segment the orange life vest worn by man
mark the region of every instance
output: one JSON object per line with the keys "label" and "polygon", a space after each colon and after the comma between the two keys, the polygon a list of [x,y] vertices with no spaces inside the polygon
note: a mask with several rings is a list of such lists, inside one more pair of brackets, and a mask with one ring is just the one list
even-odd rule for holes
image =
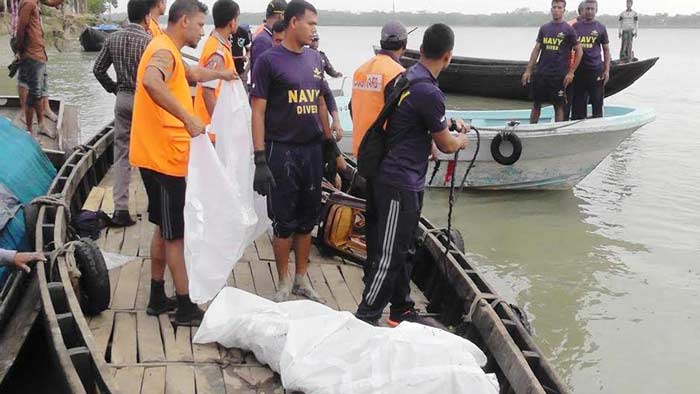
{"label": "orange life vest worn by man", "polygon": [[[177,308],[175,323],[181,325],[198,325],[204,313],[189,298],[188,281],[184,258],[184,210],[190,139],[206,132],[204,125],[194,113],[188,82],[204,82],[217,79],[232,80],[237,76],[233,70],[210,70],[198,66],[188,67],[183,62],[179,49],[186,45],[195,48],[203,34],[207,6],[196,0],[176,0],[169,10],[168,27],[163,34],[153,39],[146,49],[139,64],[134,102],[130,148],[130,164],[139,168],[149,200],[148,210],[149,220],[156,225],[151,246],[151,290],[147,313],[151,315],[158,315]],[[164,274],[166,261],[174,280],[177,300],[166,298],[164,291]]]}
{"label": "orange life vest worn by man", "polygon": [[[237,30],[238,24],[237,20],[240,13],[240,7],[232,0],[217,0],[213,7],[213,15],[215,28],[206,41],[200,57],[199,66],[214,70],[235,70],[235,65],[231,51],[231,45],[228,37]],[[197,85],[194,103],[194,109],[196,114],[205,125],[210,124],[213,113],[221,87],[221,80],[212,80]],[[211,133],[210,138],[215,142],[215,134]]]}
{"label": "orange life vest worn by man", "polygon": [[158,21],[159,17],[165,14],[166,8],[166,0],[146,0],[149,6],[150,10],[148,17],[148,31],[153,38],[165,33],[160,27]]}
{"label": "orange life vest worn by man", "polygon": [[400,57],[405,53],[408,36],[406,28],[399,21],[390,21],[382,28],[380,45],[382,49],[377,55],[365,63],[356,70],[353,77],[353,87],[351,99],[351,111],[353,123],[353,155],[357,157],[360,144],[364,136],[383,108],[385,103],[384,91],[388,83],[406,69],[399,63]]}

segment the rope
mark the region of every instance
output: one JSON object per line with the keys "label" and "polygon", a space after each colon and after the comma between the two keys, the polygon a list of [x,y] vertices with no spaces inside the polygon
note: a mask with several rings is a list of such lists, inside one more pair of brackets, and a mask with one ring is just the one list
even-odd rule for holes
{"label": "rope", "polygon": [[[449,204],[448,216],[447,225],[447,242],[445,248],[444,261],[447,262],[449,253],[452,248],[452,236],[451,232],[452,228],[452,218],[453,210],[455,199],[454,193],[455,187],[455,178],[454,173],[451,179],[450,183]],[[459,150],[457,150],[454,156],[454,160],[455,166],[458,161],[459,155]]]}
{"label": "rope", "polygon": [[63,194],[59,193],[50,195],[40,196],[31,201],[29,205],[48,206],[53,206],[57,207],[62,206],[66,215],[68,223],[72,222],[71,221],[71,212],[69,204],[65,200]]}
{"label": "rope", "polygon": [[[484,293],[480,293],[473,299],[471,304],[466,318],[469,322],[473,322],[473,315],[480,301],[485,300],[483,301],[487,301],[492,297],[487,297]],[[489,303],[495,311],[496,306],[502,303],[509,305],[506,301],[499,297],[497,297]],[[488,295],[493,295],[492,293]]]}
{"label": "rope", "polygon": [[[54,267],[58,257],[62,256],[66,256],[66,262],[68,271],[70,275],[74,278],[80,278],[81,274],[77,266],[76,261],[74,257],[74,248],[76,244],[81,241],[77,240],[75,241],[71,241],[66,243],[59,248],[51,252],[49,260],[50,265],[49,276],[50,281],[53,281]],[[70,252],[70,258],[66,255]]]}
{"label": "rope", "polygon": [[465,173],[461,183],[459,191],[462,193],[464,189],[466,182],[468,176],[475,164],[480,148],[480,131],[476,128],[472,126],[470,126],[471,130],[475,131],[475,132],[477,136],[477,144],[474,155]]}

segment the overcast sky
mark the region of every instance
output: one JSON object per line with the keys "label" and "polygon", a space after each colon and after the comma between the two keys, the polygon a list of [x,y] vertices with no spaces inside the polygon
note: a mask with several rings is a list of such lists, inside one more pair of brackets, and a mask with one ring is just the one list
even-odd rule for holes
{"label": "overcast sky", "polygon": [[[511,11],[521,7],[528,7],[534,10],[548,10],[550,2],[546,0],[510,0],[488,1],[478,0],[395,0],[396,11],[416,11],[425,10],[429,3],[431,12],[457,12],[469,14],[491,13]],[[690,14],[700,11],[700,0],[636,0],[634,8],[639,12],[646,14],[664,13],[675,14]],[[393,0],[312,0],[312,4],[320,9],[333,10],[370,11],[374,10],[391,11]],[[625,9],[625,0],[599,0],[601,14],[617,14]],[[267,4],[267,0],[236,0],[244,12],[263,12]],[[127,0],[119,0],[119,10],[125,10]],[[204,2],[211,6],[215,0],[204,0]],[[574,4],[570,4],[569,8],[573,9]],[[167,0],[169,4],[175,0]]]}

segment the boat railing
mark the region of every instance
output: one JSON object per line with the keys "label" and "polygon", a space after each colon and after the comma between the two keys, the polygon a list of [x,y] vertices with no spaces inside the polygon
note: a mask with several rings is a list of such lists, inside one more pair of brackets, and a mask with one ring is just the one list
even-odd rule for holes
{"label": "boat railing", "polygon": [[39,283],[42,310],[50,352],[59,367],[67,386],[65,390],[72,393],[94,393],[98,387],[100,393],[110,393],[113,386],[107,367],[98,350],[82,311],[72,283],[75,279],[69,272],[69,266],[74,266],[71,254],[59,254],[69,240],[68,232],[71,216],[79,212],[91,189],[99,183],[108,171],[113,161],[113,128],[111,124],[104,128],[86,144],[77,147],[69,156],[52,182],[48,194],[54,197],[60,203],[40,206],[36,227],[36,250],[53,253],[49,262],[45,263],[39,262],[34,272]]}
{"label": "boat railing", "polygon": [[[458,334],[470,340],[483,349],[489,349],[489,362],[486,367],[486,371],[504,375],[499,377],[501,393],[514,393],[567,394],[571,391],[561,380],[547,359],[534,341],[525,324],[529,325],[527,317],[516,312],[513,307],[498,296],[496,291],[482,276],[474,265],[470,263],[462,252],[455,250],[446,253],[447,238],[444,231],[437,229],[425,218],[421,218],[417,235],[432,258],[418,258],[414,269],[413,280],[429,300],[428,313],[438,313],[443,324],[455,327]],[[503,383],[511,385],[504,388]]]}

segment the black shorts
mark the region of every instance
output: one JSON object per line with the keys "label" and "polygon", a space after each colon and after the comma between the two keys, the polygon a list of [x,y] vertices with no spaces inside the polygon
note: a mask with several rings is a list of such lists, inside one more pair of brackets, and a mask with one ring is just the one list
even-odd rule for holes
{"label": "black shorts", "polygon": [[268,141],[266,145],[269,166],[275,180],[276,185],[268,197],[268,215],[272,221],[275,236],[281,238],[287,238],[295,234],[309,234],[318,223],[321,209],[321,189],[323,174],[323,165],[322,146],[320,142],[306,145],[297,145]]}
{"label": "black shorts", "polygon": [[162,238],[166,240],[175,240],[184,238],[184,212],[186,189],[186,179],[183,177],[175,177],[156,172],[148,169],[141,168],[140,170],[142,179],[148,196],[148,216],[150,222],[160,227]]}
{"label": "black shorts", "polygon": [[556,106],[565,105],[567,102],[567,89],[564,88],[564,76],[557,76],[535,75],[530,85],[530,98],[536,103],[550,103]]}

